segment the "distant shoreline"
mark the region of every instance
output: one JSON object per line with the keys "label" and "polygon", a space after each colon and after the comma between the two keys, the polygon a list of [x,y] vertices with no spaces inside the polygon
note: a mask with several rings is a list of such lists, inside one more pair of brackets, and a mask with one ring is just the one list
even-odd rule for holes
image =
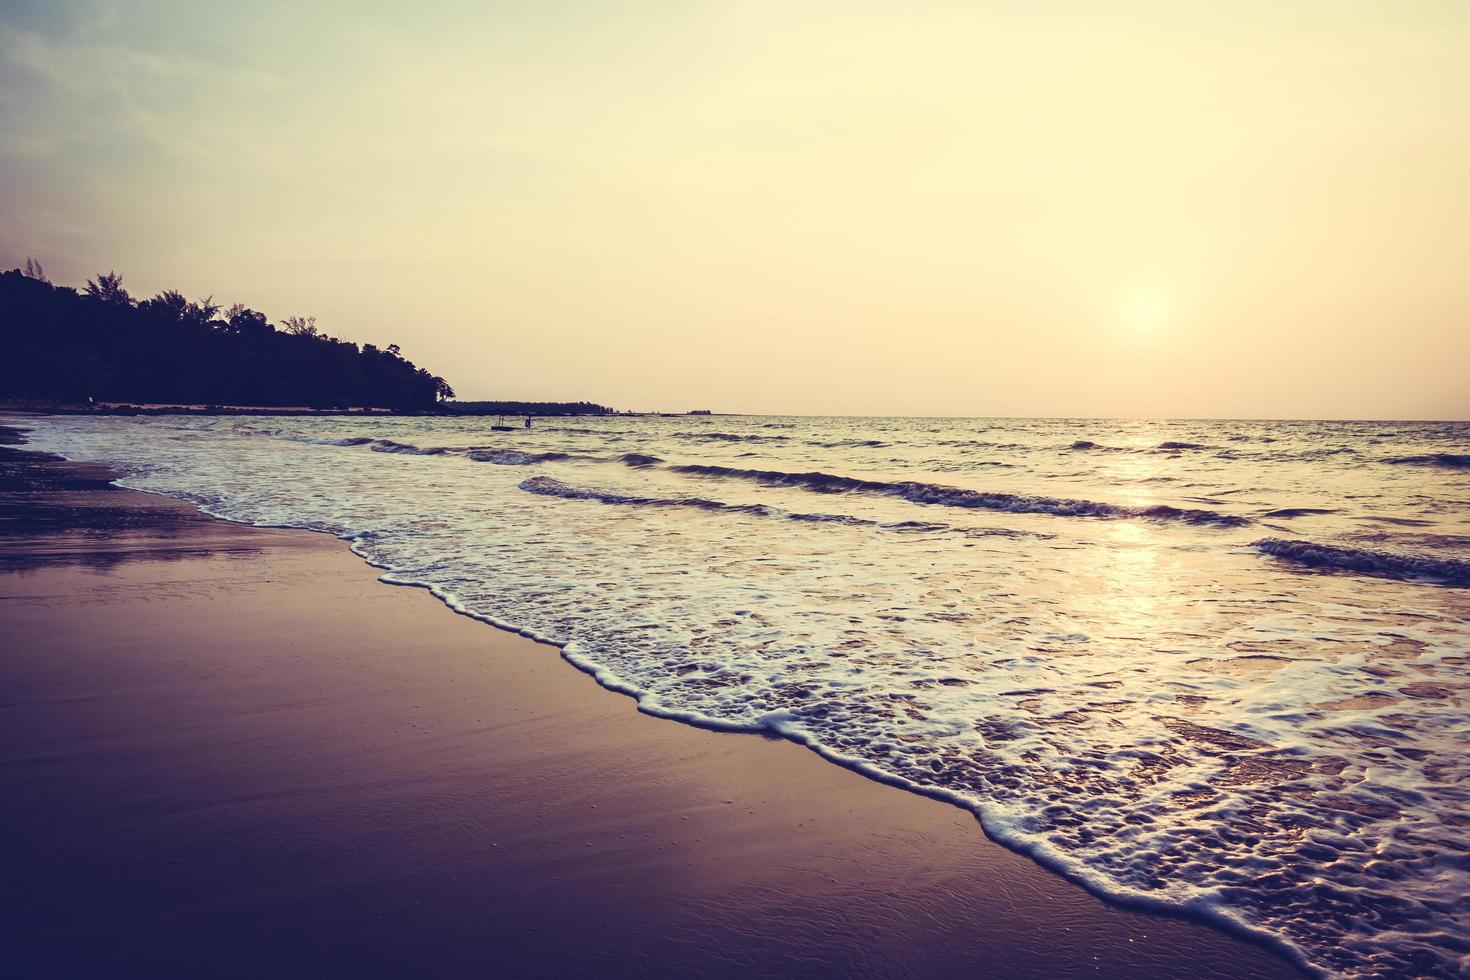
{"label": "distant shoreline", "polygon": [[108,402],[94,404],[34,402],[0,402],[0,411],[47,415],[89,416],[295,416],[402,417],[471,417],[528,416],[541,418],[662,417],[710,417],[729,414],[699,411],[677,413],[659,412],[580,412],[464,409],[410,410],[371,407],[317,408],[302,406],[254,406]]}

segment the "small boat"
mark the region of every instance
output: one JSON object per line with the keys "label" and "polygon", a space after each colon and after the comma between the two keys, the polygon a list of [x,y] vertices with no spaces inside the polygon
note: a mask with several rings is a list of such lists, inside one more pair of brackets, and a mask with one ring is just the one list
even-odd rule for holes
{"label": "small boat", "polygon": [[494,431],[515,431],[515,427],[506,425],[505,426],[503,417],[497,417],[497,424],[490,427]]}

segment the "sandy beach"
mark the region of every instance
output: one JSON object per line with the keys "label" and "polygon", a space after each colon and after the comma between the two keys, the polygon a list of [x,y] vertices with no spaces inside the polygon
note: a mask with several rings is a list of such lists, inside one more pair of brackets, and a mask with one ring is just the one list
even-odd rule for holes
{"label": "sandy beach", "polygon": [[1298,972],[1272,951],[1195,922],[1116,907],[988,840],[969,812],[876,783],[782,740],[709,732],[639,714],[630,699],[604,690],[549,648],[454,614],[423,590],[387,586],[340,541],[317,533],[252,528],[215,520],[176,500],[109,487],[107,472],[5,448],[0,465],[0,725],[0,829],[9,845],[3,888],[9,977],[118,976],[973,976],[1286,977]]}

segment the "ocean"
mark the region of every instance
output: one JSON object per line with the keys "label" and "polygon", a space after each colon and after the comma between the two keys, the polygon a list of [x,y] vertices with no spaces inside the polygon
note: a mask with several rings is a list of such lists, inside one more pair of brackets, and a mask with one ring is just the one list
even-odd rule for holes
{"label": "ocean", "polygon": [[227,520],[322,530],[342,537],[389,582],[426,587],[456,610],[561,646],[567,659],[651,713],[709,727],[781,735],[873,777],[970,808],[992,836],[1108,897],[1215,919],[1265,938],[1329,975],[1462,975],[1470,964],[1470,423],[1186,421],[611,416],[536,420],[533,428],[497,433],[485,417],[53,417],[20,419],[34,448],[116,467],[127,486],[186,499]]}

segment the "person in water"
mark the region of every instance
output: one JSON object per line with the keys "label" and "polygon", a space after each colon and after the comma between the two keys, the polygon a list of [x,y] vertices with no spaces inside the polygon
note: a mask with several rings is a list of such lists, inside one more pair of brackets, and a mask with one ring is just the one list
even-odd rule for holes
{"label": "person in water", "polygon": [[531,428],[532,422],[531,418],[529,415],[524,418],[524,427],[528,429]]}

